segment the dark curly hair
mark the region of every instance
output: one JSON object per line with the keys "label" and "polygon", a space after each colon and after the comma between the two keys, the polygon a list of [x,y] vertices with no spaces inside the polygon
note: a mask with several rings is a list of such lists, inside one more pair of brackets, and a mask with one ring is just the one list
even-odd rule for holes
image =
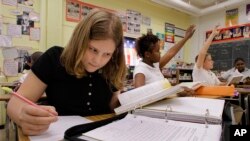
{"label": "dark curly hair", "polygon": [[152,34],[146,34],[148,35],[143,35],[143,36],[137,39],[135,47],[137,52],[137,55],[142,58],[144,58],[144,53],[147,51],[151,52],[154,47],[154,46],[159,40],[160,39],[156,36]]}

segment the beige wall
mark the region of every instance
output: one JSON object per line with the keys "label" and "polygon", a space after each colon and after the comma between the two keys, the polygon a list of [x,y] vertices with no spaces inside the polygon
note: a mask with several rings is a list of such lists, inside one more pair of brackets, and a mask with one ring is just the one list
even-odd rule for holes
{"label": "beige wall", "polygon": [[[34,10],[40,14],[40,22],[35,22],[35,27],[41,27],[41,41],[30,41],[28,36],[22,36],[22,38],[13,39],[13,45],[26,46],[31,46],[33,50],[37,50],[44,51],[49,48],[55,45],[64,46],[66,45],[77,23],[71,22],[66,21],[65,14],[65,10],[66,0],[35,0]],[[191,24],[190,16],[170,8],[167,8],[153,3],[149,0],[81,0],[84,2],[98,6],[113,10],[120,12],[124,12],[128,9],[134,10],[139,12],[143,15],[151,18],[151,25],[150,27],[143,25],[141,27],[141,33],[146,33],[148,27],[153,29],[153,33],[159,32],[160,33],[164,33],[164,26],[165,22],[172,23],[176,25],[177,27],[185,29]],[[6,16],[4,19],[5,22],[16,23],[16,17],[12,15],[8,14],[11,9],[15,9],[15,7],[8,6],[4,5],[4,6],[0,4],[0,14]],[[187,43],[184,48],[184,59],[188,58],[189,56],[190,45]],[[140,35],[129,34],[125,33],[126,36],[139,37]],[[0,64],[2,68],[2,54],[0,54]],[[4,26],[4,31],[6,30]]]}
{"label": "beige wall", "polygon": [[[149,0],[84,0],[84,2],[109,9],[114,10],[120,12],[124,12],[128,9],[135,10],[139,12],[143,15],[151,18],[151,26],[149,27],[142,25],[141,29],[141,33],[146,33],[147,28],[152,28],[154,33],[159,32],[164,34],[164,26],[165,22],[173,23],[180,28],[186,29],[191,22],[190,20],[190,16],[170,8],[167,8],[153,3]],[[47,20],[48,18],[47,25],[47,34],[46,38],[47,42],[47,48],[48,48],[54,45],[58,45],[65,46],[67,43],[73,31],[73,30],[77,23],[65,21],[65,6],[66,0],[47,0]],[[190,56],[185,52],[189,53],[190,47],[189,43],[186,43],[184,50],[184,59]],[[129,34],[125,33],[126,36],[138,37],[139,35]]]}

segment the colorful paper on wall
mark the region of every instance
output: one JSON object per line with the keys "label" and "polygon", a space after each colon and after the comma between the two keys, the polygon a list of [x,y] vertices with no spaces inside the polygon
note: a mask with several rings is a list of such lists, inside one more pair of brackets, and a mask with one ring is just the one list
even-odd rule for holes
{"label": "colorful paper on wall", "polygon": [[225,24],[228,28],[228,26],[238,25],[238,8],[234,8],[236,9],[227,10],[226,13],[226,17]]}
{"label": "colorful paper on wall", "polygon": [[173,42],[175,42],[174,39],[174,33],[175,25],[174,24],[166,23],[165,24],[165,42],[175,43]]}

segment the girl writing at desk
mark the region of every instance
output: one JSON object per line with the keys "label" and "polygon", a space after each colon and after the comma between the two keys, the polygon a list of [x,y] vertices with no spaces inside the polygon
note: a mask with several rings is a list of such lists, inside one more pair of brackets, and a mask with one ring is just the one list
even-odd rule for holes
{"label": "girl writing at desk", "polygon": [[212,59],[211,54],[207,53],[208,49],[210,46],[214,37],[219,34],[220,31],[217,29],[218,27],[217,25],[213,30],[209,37],[208,38],[205,42],[204,45],[200,50],[198,56],[196,56],[195,61],[196,63],[193,69],[192,75],[194,83],[196,81],[204,82],[205,85],[225,85],[225,83],[220,82],[220,81],[217,77],[211,70],[212,68],[213,70],[213,63],[214,63]]}
{"label": "girl writing at desk", "polygon": [[47,109],[47,111],[30,105],[14,96],[11,99],[8,104],[7,111],[11,119],[20,126],[24,134],[29,135],[37,135],[46,131],[49,127],[49,125],[57,120],[57,115],[76,115],[87,116],[107,113],[111,113],[119,104],[117,96],[122,88],[126,72],[123,42],[123,35],[122,24],[119,18],[114,14],[104,11],[95,9],[90,12],[76,27],[69,42],[65,48],[55,46],[47,50],[32,67],[30,72],[17,92],[35,103],[45,91],[46,92],[49,106],[42,106]]}

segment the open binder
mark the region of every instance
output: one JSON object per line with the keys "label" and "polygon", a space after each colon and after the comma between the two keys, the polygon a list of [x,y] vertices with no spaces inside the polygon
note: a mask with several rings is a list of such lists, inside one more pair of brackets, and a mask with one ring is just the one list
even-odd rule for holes
{"label": "open binder", "polygon": [[222,128],[220,124],[204,124],[187,122],[177,121],[167,119],[160,119],[143,116],[131,114],[123,114],[112,118],[96,122],[86,124],[78,125],[68,129],[65,133],[64,138],[68,140],[81,141],[101,141],[99,140],[106,141],[128,141],[132,140],[139,141],[166,141],[170,140],[179,141],[198,140],[203,141],[219,141],[221,137]]}
{"label": "open binder", "polygon": [[193,97],[178,97],[176,98],[172,98],[163,100],[146,106],[139,109],[135,109],[134,114],[147,116],[155,118],[165,118],[169,119],[174,120],[189,122],[203,123],[207,122],[209,124],[221,124],[222,122],[222,117],[224,106],[225,101],[224,100],[214,99],[203,98]]}
{"label": "open binder", "polygon": [[[123,99],[123,109],[116,109],[117,115],[112,118],[96,122],[75,126],[69,129],[65,133],[65,139],[72,140],[79,140],[98,141],[102,140],[107,141],[126,141],[130,140],[143,141],[166,141],[170,140],[179,141],[193,140],[208,141],[218,141],[221,139],[222,127],[221,123],[222,119],[222,114],[224,106],[224,100],[223,100],[190,97],[179,97],[160,101],[146,106],[140,106],[141,103],[136,100],[127,101]],[[172,94],[178,91],[181,87],[180,85],[166,89],[164,88],[162,91],[153,93],[156,95],[160,95],[164,97],[169,94]],[[155,100],[159,98],[150,95],[151,99]],[[182,107],[182,110],[187,112],[181,112],[180,107]],[[124,111],[130,111],[128,114]],[[132,102],[133,106],[129,106]],[[129,95],[130,99],[131,95]]]}

